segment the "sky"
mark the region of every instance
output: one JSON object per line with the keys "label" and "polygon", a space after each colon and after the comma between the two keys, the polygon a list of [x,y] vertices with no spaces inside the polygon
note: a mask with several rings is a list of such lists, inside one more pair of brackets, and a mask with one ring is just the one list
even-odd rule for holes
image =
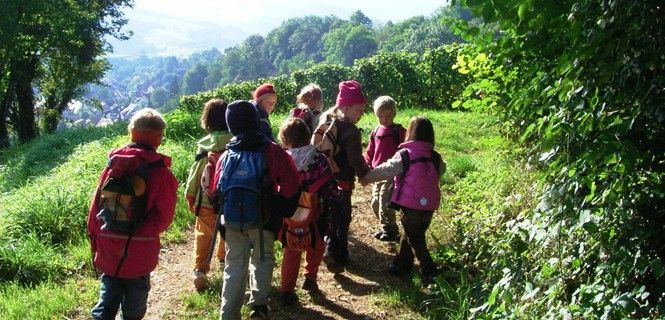
{"label": "sky", "polygon": [[111,40],[114,50],[114,55],[129,56],[141,54],[158,55],[185,55],[192,52],[217,47],[221,52],[225,48],[239,43],[251,34],[266,34],[287,19],[309,15],[326,16],[332,14],[346,20],[355,10],[360,10],[376,23],[382,24],[390,20],[395,22],[419,15],[429,16],[438,8],[446,4],[446,0],[417,0],[401,1],[379,0],[338,0],[334,1],[304,0],[256,0],[234,1],[194,0],[134,0],[134,7],[124,10],[125,14],[129,21],[125,29],[133,30],[134,34],[131,40],[122,42]]}

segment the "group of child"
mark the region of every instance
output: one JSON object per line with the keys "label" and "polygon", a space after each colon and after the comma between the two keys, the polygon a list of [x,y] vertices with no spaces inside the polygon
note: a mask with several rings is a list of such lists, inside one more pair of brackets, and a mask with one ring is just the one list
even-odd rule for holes
{"label": "group of child", "polygon": [[[208,287],[207,275],[217,240],[216,256],[224,270],[220,319],[239,319],[248,280],[250,289],[250,319],[268,319],[268,296],[275,262],[273,242],[279,239],[283,246],[279,299],[282,304],[293,304],[298,300],[295,289],[303,252],[305,257],[303,290],[318,292],[317,275],[322,261],[329,271],[336,274],[343,272],[349,263],[348,235],[352,217],[351,197],[357,176],[362,185],[372,183],[372,209],[381,226],[374,236],[381,241],[399,241],[399,252],[387,269],[392,275],[408,274],[414,265],[414,256],[419,260],[423,283],[430,283],[438,271],[426,246],[425,233],[440,202],[439,177],[445,170],[445,163],[434,149],[434,131],[431,122],[423,117],[412,117],[407,130],[393,122],[396,115],[396,102],[386,95],[374,100],[374,111],[379,123],[370,134],[367,151],[363,154],[360,129],[355,125],[363,115],[367,102],[358,81],[341,81],[335,105],[322,113],[322,90],[313,83],[303,88],[297,98],[298,105],[280,127],[278,135],[281,146],[274,141],[269,116],[278,100],[274,85],[266,83],[256,88],[250,101],[238,100],[228,104],[221,99],[211,99],[204,106],[200,125],[208,134],[197,142],[198,152],[187,181],[185,194],[190,209],[195,215],[194,285],[198,291]],[[105,261],[105,246],[100,243],[99,196],[95,196],[90,210],[88,227],[95,256],[94,263],[103,273],[99,302],[93,310],[93,318],[100,319],[114,317],[121,303],[124,319],[141,319],[145,313],[150,271],[140,274],[113,273],[112,266],[120,270],[124,260],[138,259],[125,251],[122,257],[115,252],[113,263]],[[219,213],[219,179],[232,173],[223,160],[241,152],[260,153],[265,159],[266,192],[261,197],[261,211],[266,218],[257,228],[241,229],[226,227],[224,214]],[[130,135],[133,143],[128,153],[145,153],[171,160],[155,151],[162,139],[165,122],[155,110],[145,109],[135,115],[130,122]],[[148,179],[148,189],[172,200],[165,203],[149,196],[146,211],[149,215],[154,211],[159,227],[145,234],[159,245],[159,234],[172,222],[175,199],[171,178]],[[156,117],[162,120],[156,128],[149,127],[147,131],[160,133],[149,144],[134,126],[146,117]],[[303,210],[316,216],[310,228],[289,228]],[[403,234],[399,233],[395,214],[400,209]],[[324,140],[334,140],[332,150],[323,147]],[[138,280],[148,284],[141,287],[129,282]],[[134,150],[144,144],[151,146],[148,150]],[[161,171],[172,176],[167,164]],[[307,235],[306,241],[297,242],[300,236]],[[104,174],[97,189],[102,188]]]}

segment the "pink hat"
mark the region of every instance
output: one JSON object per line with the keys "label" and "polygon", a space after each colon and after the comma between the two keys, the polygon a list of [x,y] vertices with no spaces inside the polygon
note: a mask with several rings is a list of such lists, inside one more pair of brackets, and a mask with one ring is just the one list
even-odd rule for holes
{"label": "pink hat", "polygon": [[361,85],[357,81],[353,80],[347,80],[339,83],[339,92],[336,101],[336,106],[341,107],[363,104],[363,105],[367,103],[365,98],[361,90]]}
{"label": "pink hat", "polygon": [[276,95],[276,92],[273,85],[270,83],[264,83],[262,84],[256,88],[253,94],[253,98],[256,102],[262,96],[266,94],[271,94]]}

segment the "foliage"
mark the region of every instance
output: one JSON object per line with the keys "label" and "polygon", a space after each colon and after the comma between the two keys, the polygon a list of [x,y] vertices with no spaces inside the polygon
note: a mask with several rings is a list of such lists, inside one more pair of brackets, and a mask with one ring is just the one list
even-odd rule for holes
{"label": "foliage", "polygon": [[43,120],[43,127],[46,132],[53,132],[61,114],[69,101],[83,94],[83,85],[100,79],[107,67],[106,62],[100,57],[111,49],[104,37],[111,36],[124,40],[128,36],[119,30],[126,22],[120,8],[133,5],[131,0],[68,1],[53,3],[38,1],[19,1],[13,0],[4,2],[0,14],[2,22],[0,37],[0,147],[7,147],[9,143],[9,131],[7,119],[10,121],[12,130],[20,141],[25,142],[35,137],[38,132],[35,123],[35,100],[44,99],[43,110],[39,115]]}
{"label": "foliage", "polygon": [[212,98],[219,98],[229,101],[240,99],[250,99],[254,89],[263,82],[270,82],[275,84],[278,96],[276,112],[286,112],[295,106],[295,101],[283,97],[295,97],[301,88],[310,83],[316,83],[323,89],[324,105],[334,105],[338,83],[343,80],[354,78],[360,81],[364,92],[370,101],[381,95],[392,95],[400,105],[423,107],[429,109],[447,109],[457,99],[464,87],[467,77],[454,71],[452,67],[459,48],[455,46],[446,46],[428,51],[421,57],[415,54],[403,52],[381,53],[371,57],[357,60],[352,68],[329,64],[319,64],[310,68],[294,71],[290,77],[282,76],[229,84],[213,90],[194,95],[181,97],[180,105],[184,110],[195,111],[200,110],[205,102]]}
{"label": "foliage", "polygon": [[484,298],[474,310],[476,317],[489,318],[652,318],[663,314],[665,235],[663,231],[665,145],[661,141],[664,134],[665,66],[662,50],[665,35],[663,6],[641,1],[565,1],[560,3],[525,1],[485,2],[468,0],[462,2],[486,22],[498,25],[501,30],[499,36],[462,22],[456,27],[464,38],[475,42],[457,62],[458,69],[476,79],[466,90],[466,98],[455,105],[482,108],[500,115],[506,123],[506,131],[519,138],[528,148],[532,164],[541,166],[546,173],[538,207],[513,216],[490,212],[483,225],[478,223],[480,216],[461,216],[458,221],[464,240],[458,252],[467,264],[477,266],[485,280],[481,288]]}

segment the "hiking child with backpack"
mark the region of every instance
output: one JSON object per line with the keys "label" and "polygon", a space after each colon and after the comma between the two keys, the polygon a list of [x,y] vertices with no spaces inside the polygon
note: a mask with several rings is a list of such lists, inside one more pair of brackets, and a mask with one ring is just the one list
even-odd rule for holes
{"label": "hiking child with backpack", "polygon": [[439,179],[446,169],[446,165],[439,154],[433,149],[435,144],[433,124],[426,117],[416,116],[411,118],[406,133],[406,142],[400,144],[398,152],[391,158],[368,173],[361,182],[364,184],[394,178],[394,188],[391,198],[391,206],[398,208],[401,212],[401,223],[404,232],[401,236],[399,250],[389,267],[388,272],[393,275],[409,274],[414,264],[414,255],[419,261],[423,284],[428,285],[438,273],[438,269],[431,256],[427,246],[425,234],[430,225],[434,211],[440,206],[440,190]]}
{"label": "hiking child with backpack", "polygon": [[[197,141],[198,149],[195,157],[195,161],[191,166],[185,187],[185,196],[189,205],[189,209],[196,217],[194,235],[195,239],[194,252],[194,262],[193,281],[195,288],[199,291],[205,289],[208,285],[207,273],[210,269],[210,262],[212,257],[217,235],[219,218],[213,207],[211,199],[215,186],[214,178],[216,163],[232,136],[228,131],[225,118],[227,103],[220,99],[210,99],[204,106],[201,118],[201,127],[209,134]],[[216,256],[222,266],[224,259],[224,240],[220,235],[217,247]]]}
{"label": "hiking child with backpack", "polygon": [[340,82],[335,106],[323,113],[318,126],[310,141],[326,154],[340,190],[338,197],[331,201],[327,209],[331,218],[330,225],[330,233],[326,235],[326,247],[323,260],[330,272],[337,274],[342,272],[349,262],[348,241],[348,234],[352,216],[351,197],[356,176],[362,178],[370,169],[363,156],[360,131],[356,124],[362,116],[366,106],[366,100],[361,90],[360,84],[354,80]]}
{"label": "hiking child with backpack", "polygon": [[301,118],[307,125],[311,133],[313,133],[317,127],[323,106],[322,91],[320,87],[317,84],[311,83],[301,89],[301,90],[297,97],[297,106],[290,111],[289,117]]}
{"label": "hiking child with backpack", "polygon": [[269,139],[274,142],[275,140],[272,132],[271,123],[268,116],[273,112],[277,102],[277,96],[274,85],[270,83],[263,83],[254,90],[253,95],[253,101],[252,101],[257,109],[259,118],[259,132],[265,135]]}
{"label": "hiking child with backpack", "polygon": [[142,319],[146,312],[148,294],[150,290],[150,274],[156,267],[160,250],[160,233],[164,232],[172,222],[176,203],[178,183],[170,168],[171,158],[156,151],[162,141],[166,122],[159,112],[146,107],[133,115],[128,126],[131,143],[123,147],[110,151],[108,164],[102,172],[88,213],[87,228],[93,254],[94,269],[102,272],[101,278],[100,299],[91,311],[92,319],[114,319],[121,307],[123,319]]}
{"label": "hiking child with backpack", "polygon": [[275,265],[274,248],[275,235],[281,226],[283,218],[292,216],[296,209],[300,194],[300,181],[297,169],[292,159],[286,151],[259,132],[259,121],[256,109],[250,102],[239,100],[228,104],[226,112],[226,121],[229,130],[234,136],[226,146],[226,150],[218,160],[219,176],[217,188],[221,201],[220,209],[223,213],[222,223],[225,229],[226,253],[223,281],[220,319],[240,319],[247,281],[249,275],[250,293],[249,303],[251,319],[268,319],[268,295],[271,289],[272,273]]}
{"label": "hiking child with backpack", "polygon": [[[389,96],[380,96],[374,101],[373,105],[374,113],[377,118],[379,123],[370,133],[366,152],[365,159],[371,168],[375,168],[389,159],[397,152],[399,144],[404,141],[406,130],[400,125],[393,122],[396,115],[396,102]],[[372,189],[371,207],[374,214],[380,222],[380,230],[374,234],[375,238],[381,241],[397,241],[399,238],[399,230],[396,223],[395,210],[389,207],[390,199],[393,188],[393,180],[382,180],[373,184]]]}
{"label": "hiking child with backpack", "polygon": [[317,276],[320,265],[322,261],[325,245],[323,236],[327,228],[327,221],[325,216],[322,212],[322,202],[336,192],[336,184],[326,158],[314,145],[309,144],[311,134],[307,125],[301,118],[287,118],[280,128],[278,136],[283,146],[287,148],[298,169],[303,189],[296,214],[290,218],[286,218],[278,236],[283,246],[283,258],[281,270],[280,302],[284,305],[289,305],[297,302],[298,298],[295,293],[295,289],[301,262],[301,254],[305,252],[304,282],[302,288],[311,292],[318,292]]}

